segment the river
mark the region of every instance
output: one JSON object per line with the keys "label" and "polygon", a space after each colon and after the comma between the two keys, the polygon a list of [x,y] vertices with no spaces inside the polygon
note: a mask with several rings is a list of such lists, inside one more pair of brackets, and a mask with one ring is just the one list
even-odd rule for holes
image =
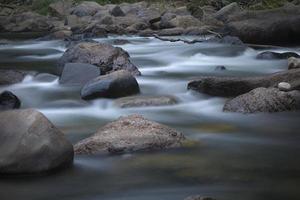
{"label": "river", "polygon": [[[169,106],[121,109],[115,106],[113,100],[103,99],[87,102],[80,100],[79,88],[59,85],[57,76],[44,74],[54,72],[56,62],[66,49],[66,43],[58,40],[47,41],[31,40],[19,40],[0,45],[0,69],[22,69],[31,70],[42,73],[38,75],[28,75],[23,82],[5,87],[0,87],[0,91],[9,90],[16,94],[22,101],[22,108],[35,108],[44,114],[65,133],[68,139],[74,143],[93,134],[102,125],[124,115],[135,113],[141,114],[152,120],[169,125],[184,133],[186,137],[194,141],[185,148],[159,152],[138,153],[112,156],[76,156],[72,168],[48,175],[13,177],[0,177],[0,200],[154,200],[182,200],[187,196],[195,194],[214,197],[219,200],[300,200],[300,168],[300,112],[248,115],[223,113],[222,108],[226,99],[199,94],[186,89],[189,81],[201,75],[234,76],[250,76],[267,74],[287,69],[287,60],[259,60],[255,58],[258,53],[268,50],[279,52],[292,51],[300,53],[300,48],[244,48],[221,44],[206,43],[186,44],[179,42],[172,43],[149,37],[135,37],[111,36],[107,38],[96,38],[98,42],[112,43],[116,39],[127,39],[130,43],[119,46],[129,52],[132,62],[138,66],[143,76],[137,78],[142,94],[157,95],[174,95],[180,104]],[[225,66],[228,70],[221,71],[215,70],[216,66]]]}

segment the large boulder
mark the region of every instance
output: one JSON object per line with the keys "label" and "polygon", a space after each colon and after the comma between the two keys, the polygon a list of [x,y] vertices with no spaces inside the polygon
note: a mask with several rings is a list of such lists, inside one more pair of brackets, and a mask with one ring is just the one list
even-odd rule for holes
{"label": "large boulder", "polygon": [[87,42],[83,42],[76,45],[70,47],[62,56],[59,61],[59,66],[63,66],[67,63],[85,63],[94,65],[98,66],[103,74],[107,74],[113,71],[121,70],[122,69],[126,70],[130,72],[134,75],[140,75],[140,73],[136,66],[132,64],[129,58],[129,54],[122,49],[118,47],[114,47],[110,44],[106,44]]}
{"label": "large boulder", "polygon": [[293,89],[297,83],[298,84],[300,77],[300,69],[295,69],[276,73],[265,76],[253,77],[202,77],[197,80],[191,81],[188,85],[188,89],[194,90],[199,92],[204,93],[215,96],[221,96],[228,97],[237,96],[248,92],[256,88],[261,87],[276,87],[281,82],[287,82],[291,84]]}
{"label": "large boulder", "polygon": [[90,81],[83,87],[81,91],[81,95],[82,99],[87,100],[95,99],[96,98],[116,98],[128,96],[136,94],[140,92],[139,86],[136,80],[128,71],[124,70],[120,70],[109,74],[101,76],[100,76]]}
{"label": "large boulder", "polygon": [[17,109],[20,108],[21,104],[21,103],[18,97],[13,94],[13,93],[9,91],[5,91],[0,94],[0,111],[13,109]]}
{"label": "large boulder", "polygon": [[114,102],[115,105],[122,108],[138,107],[157,106],[162,106],[173,105],[178,103],[178,101],[175,97],[166,95],[164,96],[139,96],[125,97],[118,99]]}
{"label": "large boulder", "polygon": [[223,109],[226,112],[235,112],[247,114],[249,113],[268,112],[280,112],[296,110],[300,109],[300,91],[295,90],[290,92],[285,92],[280,90],[276,88],[258,88],[253,90],[248,93],[241,95],[233,99],[228,101],[225,105]]}
{"label": "large boulder", "polygon": [[97,66],[88,64],[78,63],[68,63],[64,66],[62,74],[59,80],[59,83],[65,85],[77,85],[82,86],[88,82],[89,81],[101,75],[100,69]]}
{"label": "large boulder", "polygon": [[98,130],[96,134],[82,141],[75,145],[75,154],[90,154],[113,153],[125,153],[139,151],[159,150],[171,148],[180,147],[185,138],[184,138],[183,134],[171,128],[161,124],[154,122],[148,120],[139,115],[131,115],[127,117],[122,117],[117,120],[106,125]]}
{"label": "large boulder", "polygon": [[21,82],[25,78],[26,74],[26,73],[21,71],[15,70],[8,70],[0,69],[0,85],[6,85],[13,84]]}
{"label": "large boulder", "polygon": [[91,1],[84,1],[82,2],[74,8],[73,9],[71,13],[72,14],[76,15],[80,17],[87,16],[92,16],[96,14],[98,10],[105,9],[102,6],[95,2]]}
{"label": "large boulder", "polygon": [[227,20],[226,28],[225,32],[231,35],[239,37],[243,42],[258,44],[256,43],[265,44],[292,44],[294,45],[300,42],[300,11],[299,6],[291,6],[274,9],[259,11],[246,11],[240,12],[231,16]]}
{"label": "large boulder", "polygon": [[39,173],[48,171],[69,166],[72,164],[74,151],[71,143],[67,141],[63,133],[58,130],[44,115],[37,111],[30,109],[26,110],[17,110],[0,112],[0,125],[1,129],[0,140],[0,174],[14,174],[35,173]]}

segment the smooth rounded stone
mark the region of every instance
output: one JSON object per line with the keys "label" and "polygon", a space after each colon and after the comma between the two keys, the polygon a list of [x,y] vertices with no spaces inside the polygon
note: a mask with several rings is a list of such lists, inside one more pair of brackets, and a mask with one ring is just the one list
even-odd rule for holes
{"label": "smooth rounded stone", "polygon": [[253,113],[257,113],[261,112],[270,113],[277,112],[292,111],[300,109],[300,91],[295,90],[290,92],[283,92],[276,88],[265,88],[257,88],[253,90],[248,93],[241,95],[225,103],[223,110],[225,112],[235,112],[247,114]]}
{"label": "smooth rounded stone", "polygon": [[138,151],[142,151],[159,150],[180,147],[185,139],[183,134],[167,126],[148,120],[143,117],[139,115],[131,115],[126,117],[122,117],[117,120],[106,125],[101,128],[92,136],[77,143],[74,147],[76,154],[90,154],[113,153],[125,153]]}
{"label": "smooth rounded stone", "polygon": [[289,83],[285,82],[280,82],[278,85],[278,89],[281,91],[290,91],[292,87],[291,86]]}
{"label": "smooth rounded stone", "polygon": [[300,59],[299,58],[291,57],[288,59],[288,67],[289,71],[291,69],[299,69],[300,67]]}
{"label": "smooth rounded stone", "polygon": [[35,81],[44,82],[50,82],[54,81],[58,79],[58,76],[52,74],[44,73],[39,73],[41,74],[37,74],[34,78]]}
{"label": "smooth rounded stone", "polygon": [[185,200],[216,200],[216,199],[209,197],[207,197],[199,195],[193,195],[195,196],[190,196],[184,199]]}
{"label": "smooth rounded stone", "polygon": [[32,109],[25,110],[17,110],[0,112],[0,125],[1,129],[0,140],[0,174],[19,174],[38,173],[50,171],[55,169],[67,167],[71,165],[73,161],[73,157],[74,153],[72,144],[68,141],[66,139],[63,133],[54,126],[44,115],[37,111]]}
{"label": "smooth rounded stone", "polygon": [[134,96],[130,97],[126,97],[118,99],[114,102],[115,105],[121,108],[139,107],[158,106],[162,106],[173,105],[178,103],[178,101],[175,97],[171,96]]}
{"label": "smooth rounded stone", "polygon": [[299,44],[300,40],[299,33],[300,35],[300,11],[299,6],[285,6],[280,8],[264,10],[247,10],[236,13],[228,17],[224,31],[230,35],[239,37],[243,41],[247,43],[258,44],[277,44],[284,45],[293,44],[291,45]]}
{"label": "smooth rounded stone", "polygon": [[294,86],[300,78],[300,69],[293,69],[264,76],[252,77],[226,77],[208,76],[200,77],[199,79],[192,81],[188,83],[188,89],[194,90],[198,92],[208,94],[214,96],[232,97],[240,95],[248,92],[256,88],[261,87],[277,87],[280,82],[287,82]]}
{"label": "smooth rounded stone", "polygon": [[5,91],[0,94],[0,111],[13,109],[17,109],[20,108],[21,104],[21,102],[18,97],[11,92],[9,91]]}
{"label": "smooth rounded stone", "polygon": [[79,17],[88,16],[92,16],[96,14],[99,10],[103,9],[103,7],[98,4],[98,3],[90,1],[85,1],[81,3],[74,8],[73,9],[71,13],[71,14],[76,15]]}
{"label": "smooth rounded stone", "polygon": [[119,7],[121,6],[115,6],[110,12],[111,15],[117,17],[125,16],[125,14],[121,8]]}
{"label": "smooth rounded stone", "polygon": [[276,53],[278,52],[265,51],[267,52],[263,52],[259,54],[258,54],[256,58],[259,59],[263,59],[261,60],[267,59],[265,60],[272,59],[287,59],[291,57],[300,57],[297,53],[292,52]]}
{"label": "smooth rounded stone", "polygon": [[63,85],[76,86],[82,86],[86,84],[89,81],[101,75],[100,69],[97,66],[88,64],[78,63],[67,63],[64,67],[62,74],[59,80],[59,83]]}
{"label": "smooth rounded stone", "polygon": [[215,71],[225,71],[226,69],[226,67],[224,66],[217,66],[215,69]]}
{"label": "smooth rounded stone", "polygon": [[100,76],[90,81],[82,88],[81,93],[81,98],[85,100],[89,100],[99,98],[116,98],[128,96],[136,94],[138,94],[140,90],[139,87],[137,80],[127,71],[125,70],[121,70],[114,72],[107,75]]}
{"label": "smooth rounded stone", "polygon": [[0,85],[8,85],[17,83],[22,82],[26,75],[26,73],[22,71],[14,70],[5,70],[0,69]]}
{"label": "smooth rounded stone", "polygon": [[226,21],[229,15],[233,15],[231,14],[239,12],[241,11],[241,9],[237,2],[234,2],[224,7],[218,11],[214,14],[214,17],[219,20]]}
{"label": "smooth rounded stone", "polygon": [[129,58],[129,54],[121,48],[117,47],[113,47],[112,45],[108,44],[97,43],[89,42],[82,42],[68,48],[59,61],[59,66],[63,66],[67,63],[83,63],[90,64],[98,66],[103,74],[107,74],[113,71],[121,70],[123,69],[128,71],[134,75],[140,75],[140,72],[136,66],[132,64]]}

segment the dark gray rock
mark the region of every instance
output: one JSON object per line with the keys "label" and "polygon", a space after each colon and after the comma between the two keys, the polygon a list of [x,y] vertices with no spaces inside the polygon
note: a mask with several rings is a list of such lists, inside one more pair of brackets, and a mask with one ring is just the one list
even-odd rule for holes
{"label": "dark gray rock", "polygon": [[81,95],[82,99],[87,100],[89,100],[97,98],[116,98],[128,96],[136,94],[140,92],[139,86],[136,80],[128,71],[124,70],[121,70],[117,71],[107,75],[101,76],[90,81],[83,87],[81,91]]}
{"label": "dark gray rock", "polygon": [[256,58],[259,59],[267,59],[265,60],[272,59],[289,59],[287,58],[294,57],[299,58],[300,56],[296,53],[292,52],[276,53],[278,52],[265,51],[267,52],[263,52],[259,54],[258,54]]}
{"label": "dark gray rock", "polygon": [[92,16],[96,14],[99,10],[103,9],[103,7],[98,4],[98,3],[90,1],[85,1],[81,3],[74,8],[73,9],[71,13],[71,14],[76,15],[80,17],[87,16]]}
{"label": "dark gray rock", "polygon": [[224,66],[217,66],[215,69],[215,71],[225,71],[226,69],[226,67]]}
{"label": "dark gray rock", "polygon": [[22,82],[24,78],[26,75],[26,73],[22,71],[14,70],[1,70],[0,68],[0,85],[8,85],[17,83]]}
{"label": "dark gray rock", "polygon": [[135,65],[131,63],[128,53],[122,49],[118,47],[114,47],[109,44],[96,43],[88,42],[83,42],[70,47],[62,56],[59,61],[59,66],[63,66],[67,63],[85,63],[94,65],[98,66],[103,74],[107,74],[113,71],[121,70],[125,70],[129,71],[132,75],[140,75],[139,71]]}
{"label": "dark gray rock", "polygon": [[89,81],[101,75],[100,69],[97,66],[88,64],[78,63],[67,63],[64,67],[62,74],[59,80],[59,83],[65,85],[82,86],[88,82]]}
{"label": "dark gray rock", "polygon": [[114,102],[115,105],[122,108],[139,107],[156,106],[160,106],[173,105],[178,103],[178,101],[175,97],[171,96],[134,96],[130,97],[126,97],[118,99]]}
{"label": "dark gray rock", "polygon": [[148,120],[139,115],[131,115],[127,117],[122,117],[115,121],[108,124],[98,130],[96,134],[80,142],[75,145],[75,150],[76,154],[90,154],[113,153],[125,153],[138,151],[142,151],[159,150],[180,147],[185,139],[183,134],[171,128],[161,124],[154,122]]}
{"label": "dark gray rock", "polygon": [[117,17],[125,16],[125,14],[121,8],[119,7],[121,6],[115,6],[110,12],[111,15]]}
{"label": "dark gray rock", "polygon": [[235,112],[247,114],[251,113],[268,112],[272,113],[274,112],[278,112],[291,111],[300,109],[300,91],[295,91],[287,92],[281,91],[276,88],[258,88],[253,90],[248,93],[241,95],[233,99],[228,101],[224,106],[223,110],[226,112]]}
{"label": "dark gray rock", "polygon": [[300,78],[300,69],[296,69],[292,70],[289,70],[272,74],[271,75],[255,77],[204,77],[197,79],[199,80],[191,81],[188,85],[188,89],[194,90],[199,92],[204,93],[215,96],[221,96],[228,97],[237,96],[248,92],[256,88],[261,87],[276,87],[281,82],[287,82],[291,84],[293,89],[296,86],[294,86]]}
{"label": "dark gray rock", "polygon": [[209,42],[218,43],[222,44],[233,45],[242,46],[246,47],[246,46],[238,37],[228,36],[224,36],[226,37],[219,38],[215,37],[208,40],[206,41]]}
{"label": "dark gray rock", "polygon": [[74,153],[72,144],[66,140],[64,134],[57,129],[44,115],[37,111],[30,109],[26,110],[17,110],[0,112],[0,125],[1,129],[0,140],[0,174],[18,174],[39,173],[70,166],[73,161],[73,157]]}
{"label": "dark gray rock", "polygon": [[21,102],[18,97],[13,94],[13,93],[9,91],[5,91],[0,94],[0,111],[14,109],[16,109],[20,108],[21,104]]}

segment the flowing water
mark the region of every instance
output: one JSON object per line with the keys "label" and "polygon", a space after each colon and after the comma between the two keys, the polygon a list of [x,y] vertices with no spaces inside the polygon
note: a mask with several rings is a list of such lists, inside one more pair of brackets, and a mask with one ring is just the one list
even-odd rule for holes
{"label": "flowing water", "polygon": [[[115,106],[113,100],[103,99],[87,102],[80,100],[79,88],[58,85],[58,77],[45,74],[56,72],[55,64],[66,49],[66,44],[62,41],[39,41],[35,40],[15,41],[0,45],[0,68],[23,69],[39,72],[39,75],[28,75],[22,83],[0,88],[0,92],[7,90],[14,92],[21,100],[23,108],[36,108],[47,116],[56,126],[60,128],[73,143],[89,136],[105,123],[116,119],[120,116],[135,113],[141,114],[152,120],[174,127],[196,142],[192,142],[184,148],[160,152],[139,153],[111,156],[76,156],[73,168],[52,174],[40,176],[0,177],[0,200],[154,200],[181,200],[190,195],[199,194],[216,198],[220,200],[270,200],[277,199],[300,200],[300,148],[299,144],[300,112],[246,115],[223,113],[222,108],[226,99],[208,96],[187,90],[187,83],[195,77],[202,75],[229,76],[227,75],[244,76],[261,75],[285,70],[288,63],[284,60],[256,60],[255,56],[266,49],[241,48],[222,44],[200,43],[191,45],[180,42],[172,43],[152,38],[132,37],[118,37],[118,39],[126,39],[131,42],[120,46],[130,53],[132,62],[138,66],[143,75],[138,80],[143,94],[162,95],[168,94],[177,97],[180,104],[169,106],[121,109]],[[274,48],[269,50],[279,52],[292,51],[300,53],[300,48]],[[94,39],[97,41],[112,43],[116,37]],[[224,71],[216,71],[215,67],[222,65],[228,69]]]}

